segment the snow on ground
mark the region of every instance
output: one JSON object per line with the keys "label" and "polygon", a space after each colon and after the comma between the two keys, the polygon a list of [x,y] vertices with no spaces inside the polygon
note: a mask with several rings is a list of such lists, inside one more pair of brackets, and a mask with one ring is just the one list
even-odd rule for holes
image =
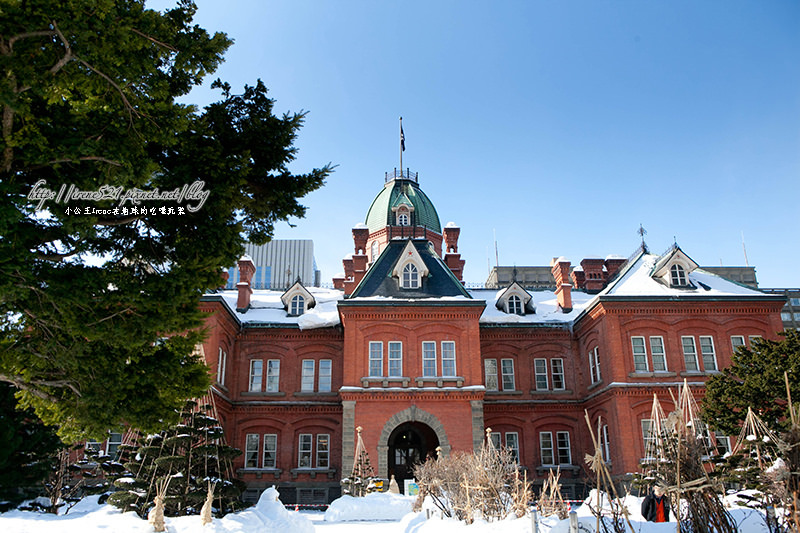
{"label": "snow on ground", "polygon": [[[363,498],[344,497],[336,500],[326,512],[288,511],[277,499],[277,492],[273,487],[263,493],[257,505],[241,512],[218,519],[203,527],[198,516],[166,518],[168,533],[239,533],[262,532],[297,533],[363,533],[379,531],[385,533],[532,533],[531,517],[513,518],[489,523],[479,520],[468,526],[461,522],[442,516],[435,507],[426,503],[421,513],[410,512],[414,499],[390,494],[373,494]],[[109,505],[97,505],[97,496],[85,499],[63,516],[48,515],[34,512],[12,511],[0,515],[0,532],[8,533],[150,533],[153,527],[133,513],[123,513]],[[675,531],[675,522],[656,524],[644,522],[640,514],[641,498],[628,496],[625,501],[635,533],[667,533]],[[741,533],[768,533],[762,514],[751,509],[732,507],[730,512]],[[539,518],[539,533],[569,533],[569,521],[552,516]],[[595,533],[596,520],[585,503],[576,510],[580,533]],[[596,506],[596,494],[592,493],[586,501]],[[734,497],[725,497],[726,504],[732,504]],[[601,506],[609,507],[606,500]]]}

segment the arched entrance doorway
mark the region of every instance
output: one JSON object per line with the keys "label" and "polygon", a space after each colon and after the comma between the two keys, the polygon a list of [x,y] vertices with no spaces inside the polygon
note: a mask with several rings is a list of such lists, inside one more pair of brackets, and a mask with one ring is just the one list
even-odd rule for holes
{"label": "arched entrance doorway", "polygon": [[388,466],[389,474],[394,476],[402,493],[404,490],[404,480],[414,478],[413,470],[416,465],[424,462],[427,458],[436,456],[436,449],[439,445],[439,440],[434,430],[426,424],[419,422],[405,422],[396,427],[389,436],[388,443]]}

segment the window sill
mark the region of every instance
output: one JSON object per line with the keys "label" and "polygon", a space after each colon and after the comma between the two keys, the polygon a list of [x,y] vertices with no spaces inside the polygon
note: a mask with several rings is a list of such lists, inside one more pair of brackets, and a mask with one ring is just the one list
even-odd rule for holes
{"label": "window sill", "polygon": [[299,475],[304,474],[308,474],[312,479],[316,479],[316,475],[327,474],[328,479],[333,479],[336,474],[336,468],[296,468],[290,470],[292,479],[296,479]]}
{"label": "window sill", "polygon": [[535,389],[530,391],[530,394],[535,395],[535,394],[558,395],[568,395],[574,392],[570,389]]}
{"label": "window sill", "polygon": [[549,472],[559,470],[559,468],[561,472],[571,472],[575,475],[580,474],[580,467],[569,464],[563,464],[559,465],[540,465],[536,467],[536,473],[540,476],[545,475]]}
{"label": "window sill", "polygon": [[719,374],[722,372],[714,370],[715,371],[684,371],[679,374],[682,377],[701,376],[714,375]]}
{"label": "window sill", "polygon": [[411,381],[411,377],[404,377],[400,376],[396,377],[369,376],[361,378],[362,387],[368,387],[370,383],[380,383],[384,387],[394,386],[399,383],[404,388],[408,387],[408,386]]}
{"label": "window sill", "polygon": [[486,396],[492,396],[513,395],[522,395],[523,393],[524,392],[518,390],[514,390],[512,391],[486,391]]}
{"label": "window sill", "polygon": [[592,389],[600,387],[603,383],[603,381],[602,379],[598,381],[591,384],[587,387],[587,390],[592,390]]}
{"label": "window sill", "polygon": [[285,392],[260,392],[247,391],[240,394],[245,397],[282,397],[287,396]]}
{"label": "window sill", "polygon": [[675,377],[677,374],[674,372],[669,371],[641,372],[636,371],[628,374],[629,378],[639,378],[662,377]]}
{"label": "window sill", "polygon": [[237,470],[237,475],[241,475],[254,474],[256,479],[261,479],[265,475],[272,474],[275,479],[279,479],[284,469],[274,468],[241,468]]}
{"label": "window sill", "polygon": [[416,385],[421,388],[425,382],[435,382],[437,387],[441,387],[445,386],[445,383],[455,383],[456,386],[459,387],[463,386],[464,378],[459,376],[438,376],[434,377],[419,377],[415,378]]}
{"label": "window sill", "polygon": [[322,392],[302,391],[304,392],[298,392],[294,393],[294,396],[299,397],[337,397],[339,393],[330,391]]}

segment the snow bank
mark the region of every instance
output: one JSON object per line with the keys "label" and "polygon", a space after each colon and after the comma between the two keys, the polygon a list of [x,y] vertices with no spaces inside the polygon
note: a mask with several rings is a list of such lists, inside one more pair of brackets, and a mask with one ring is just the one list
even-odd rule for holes
{"label": "snow bank", "polygon": [[354,497],[345,495],[333,501],[325,513],[325,521],[359,521],[382,520],[399,520],[412,511],[415,498],[391,493],[370,493],[363,497]]}

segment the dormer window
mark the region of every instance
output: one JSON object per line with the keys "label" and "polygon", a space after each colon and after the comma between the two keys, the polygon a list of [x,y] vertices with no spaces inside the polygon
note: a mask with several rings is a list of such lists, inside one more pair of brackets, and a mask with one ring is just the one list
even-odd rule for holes
{"label": "dormer window", "polygon": [[399,213],[397,217],[397,224],[400,226],[408,226],[409,224],[409,217],[407,213]]}
{"label": "dormer window", "polygon": [[408,263],[403,269],[402,288],[407,289],[415,289],[419,288],[419,272],[417,268],[413,263]]}
{"label": "dormer window", "polygon": [[670,270],[671,276],[671,286],[687,286],[687,280],[685,271],[683,267],[677,264],[673,264]]}
{"label": "dormer window", "polygon": [[524,314],[521,300],[519,296],[515,295],[511,295],[508,300],[508,313],[513,314],[522,315]]}
{"label": "dormer window", "polygon": [[291,299],[289,314],[293,316],[298,316],[303,314],[305,310],[305,299],[302,295],[298,294]]}
{"label": "dormer window", "polygon": [[523,316],[527,313],[535,313],[535,306],[533,305],[532,296],[521,286],[514,280],[510,286],[500,293],[497,298],[496,307],[505,313]]}
{"label": "dormer window", "polygon": [[281,301],[289,316],[300,316],[310,309],[316,306],[316,302],[314,297],[302,284],[299,280],[281,296]]}

